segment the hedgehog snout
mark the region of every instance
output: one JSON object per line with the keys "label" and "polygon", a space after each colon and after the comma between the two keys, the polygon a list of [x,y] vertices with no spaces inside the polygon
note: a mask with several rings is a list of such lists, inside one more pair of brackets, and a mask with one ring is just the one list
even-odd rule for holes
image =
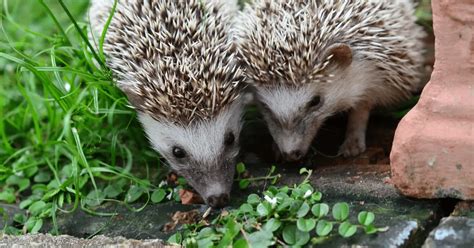
{"label": "hedgehog snout", "polygon": [[282,152],[282,154],[283,158],[287,161],[293,162],[294,161],[298,161],[302,159],[304,155],[303,151],[299,149],[296,149],[289,152]]}
{"label": "hedgehog snout", "polygon": [[208,197],[207,197],[206,201],[209,206],[213,208],[221,208],[225,206],[229,203],[230,197],[228,193],[220,193],[222,194],[212,195]]}

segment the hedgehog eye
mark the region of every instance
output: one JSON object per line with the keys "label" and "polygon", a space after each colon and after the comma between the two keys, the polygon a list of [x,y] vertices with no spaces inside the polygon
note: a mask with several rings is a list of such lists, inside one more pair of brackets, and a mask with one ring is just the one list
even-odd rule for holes
{"label": "hedgehog eye", "polygon": [[224,145],[226,146],[230,146],[234,143],[235,139],[235,137],[233,133],[231,132],[230,132],[226,134],[224,138]]}
{"label": "hedgehog eye", "polygon": [[179,159],[181,159],[185,157],[186,157],[186,153],[182,148],[175,146],[172,148],[172,152],[175,157]]}
{"label": "hedgehog eye", "polygon": [[321,104],[321,98],[320,96],[316,96],[312,98],[312,100],[308,103],[308,107],[310,108],[318,106]]}

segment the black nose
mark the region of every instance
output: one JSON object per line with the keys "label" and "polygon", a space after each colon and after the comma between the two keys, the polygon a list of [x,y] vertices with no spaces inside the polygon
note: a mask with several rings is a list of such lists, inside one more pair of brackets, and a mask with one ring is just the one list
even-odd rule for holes
{"label": "black nose", "polygon": [[229,195],[227,194],[222,194],[218,195],[212,195],[207,198],[207,201],[208,205],[214,208],[219,208],[223,207],[227,205],[229,201]]}
{"label": "black nose", "polygon": [[303,153],[301,150],[294,150],[290,152],[283,152],[283,156],[287,159],[285,160],[293,161],[297,161],[302,159],[304,154]]}

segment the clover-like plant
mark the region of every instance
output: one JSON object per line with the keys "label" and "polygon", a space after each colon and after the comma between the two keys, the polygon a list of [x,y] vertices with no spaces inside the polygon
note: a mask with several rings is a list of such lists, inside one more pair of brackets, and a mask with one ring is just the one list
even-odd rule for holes
{"label": "clover-like plant", "polygon": [[211,221],[202,221],[198,223],[184,226],[182,230],[170,237],[169,242],[183,245],[187,247],[265,247],[277,245],[282,246],[302,246],[310,243],[315,244],[321,243],[333,236],[338,235],[344,238],[349,238],[360,230],[367,234],[384,231],[387,229],[374,226],[375,216],[373,212],[363,211],[358,214],[358,223],[353,222],[350,218],[350,208],[348,203],[342,202],[337,203],[332,206],[322,201],[322,193],[315,190],[308,181],[313,171],[304,169],[299,172],[306,177],[301,183],[292,187],[285,186],[279,187],[271,186],[260,196],[256,194],[250,194],[245,202],[237,208],[229,211],[223,211],[218,217]]}

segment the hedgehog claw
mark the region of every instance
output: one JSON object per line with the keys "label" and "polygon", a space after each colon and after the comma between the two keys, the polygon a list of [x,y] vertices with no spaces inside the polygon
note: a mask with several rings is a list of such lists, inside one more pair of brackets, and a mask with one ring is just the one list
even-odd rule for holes
{"label": "hedgehog claw", "polygon": [[365,137],[361,137],[357,136],[354,135],[347,138],[346,139],[342,145],[340,146],[339,153],[345,157],[357,156],[358,155],[362,153],[366,150]]}

